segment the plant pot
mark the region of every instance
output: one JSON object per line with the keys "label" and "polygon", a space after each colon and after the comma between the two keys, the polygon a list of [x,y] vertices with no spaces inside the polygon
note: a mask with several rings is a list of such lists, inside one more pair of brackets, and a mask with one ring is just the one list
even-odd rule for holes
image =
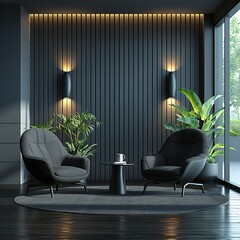
{"label": "plant pot", "polygon": [[218,163],[206,163],[202,171],[196,179],[197,181],[202,182],[210,182],[216,180],[218,175]]}

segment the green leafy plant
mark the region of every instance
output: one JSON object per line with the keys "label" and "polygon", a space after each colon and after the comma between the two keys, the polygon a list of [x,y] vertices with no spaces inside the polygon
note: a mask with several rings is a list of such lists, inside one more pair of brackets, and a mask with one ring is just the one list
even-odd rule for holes
{"label": "green leafy plant", "polygon": [[[190,101],[192,109],[190,110],[180,106],[173,104],[169,104],[177,110],[176,114],[178,123],[175,124],[171,123],[167,123],[164,125],[166,129],[170,130],[174,132],[187,128],[196,128],[200,129],[206,133],[211,141],[209,148],[208,159],[207,157],[207,162],[212,163],[216,163],[216,156],[224,155],[224,144],[220,143],[215,143],[217,138],[225,132],[223,126],[216,126],[217,121],[224,111],[224,107],[215,112],[212,112],[215,101],[223,96],[220,95],[214,96],[207,100],[206,102],[202,103],[199,97],[195,92],[188,89],[180,88],[179,91],[186,96],[186,98]],[[233,148],[229,148],[233,150]]]}
{"label": "green leafy plant", "polygon": [[53,132],[60,131],[64,133],[67,137],[67,141],[65,143],[66,149],[69,153],[73,155],[77,155],[85,157],[94,156],[95,148],[97,144],[93,144],[89,145],[88,143],[88,139],[91,133],[94,131],[95,127],[99,127],[101,123],[98,121],[94,115],[88,112],[83,112],[82,114],[76,113],[71,114],[68,116],[61,114],[53,114],[53,118],[46,123],[42,124],[38,124],[32,127],[42,128]]}
{"label": "green leafy plant", "polygon": [[33,128],[40,128],[53,132],[57,131],[56,130],[54,126],[54,118],[50,119],[48,122],[44,123],[41,123],[31,126]]}
{"label": "green leafy plant", "polygon": [[93,114],[86,112],[85,112],[81,114],[77,113],[71,114],[71,115],[67,117],[62,114],[55,114],[56,124],[56,129],[61,131],[67,135],[68,136],[68,140],[66,143],[66,148],[68,152],[74,155],[78,155],[88,157],[88,156],[92,156],[95,151],[95,146],[98,144],[94,144],[90,145],[87,142],[89,136],[94,130],[94,126],[99,127],[100,123]]}

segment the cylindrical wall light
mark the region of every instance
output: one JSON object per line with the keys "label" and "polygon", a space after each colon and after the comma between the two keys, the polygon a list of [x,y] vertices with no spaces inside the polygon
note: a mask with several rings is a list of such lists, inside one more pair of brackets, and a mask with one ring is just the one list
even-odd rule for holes
{"label": "cylindrical wall light", "polygon": [[176,90],[176,81],[174,72],[169,72],[167,79],[166,89],[167,93],[167,98],[174,98]]}
{"label": "cylindrical wall light", "polygon": [[64,72],[63,79],[63,98],[70,98],[71,92],[71,81],[70,72]]}

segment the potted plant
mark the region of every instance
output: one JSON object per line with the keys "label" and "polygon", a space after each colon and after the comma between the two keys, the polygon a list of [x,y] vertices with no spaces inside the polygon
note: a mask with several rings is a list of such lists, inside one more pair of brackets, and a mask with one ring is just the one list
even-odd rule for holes
{"label": "potted plant", "polygon": [[46,123],[42,124],[38,124],[31,127],[43,128],[52,132],[61,131],[67,136],[67,140],[65,143],[66,150],[73,155],[79,155],[85,157],[93,156],[97,144],[88,145],[88,138],[94,130],[95,126],[98,127],[100,126],[100,122],[96,118],[94,115],[88,112],[84,112],[80,114],[76,112],[67,116],[60,114],[54,114],[52,119]]}
{"label": "potted plant", "polygon": [[210,142],[209,150],[207,160],[205,167],[199,177],[202,180],[212,180],[217,178],[218,172],[218,164],[215,158],[220,155],[224,155],[224,144],[216,141],[218,137],[224,133],[224,129],[223,126],[216,126],[217,121],[224,111],[224,107],[215,112],[212,112],[213,107],[216,100],[222,96],[220,95],[214,96],[209,99],[203,103],[195,92],[188,89],[180,88],[179,91],[184,94],[191,104],[192,109],[190,110],[180,106],[173,104],[169,104],[177,110],[176,114],[178,123],[175,124],[171,123],[165,123],[165,128],[174,132],[186,128],[198,128],[205,132],[209,136]]}

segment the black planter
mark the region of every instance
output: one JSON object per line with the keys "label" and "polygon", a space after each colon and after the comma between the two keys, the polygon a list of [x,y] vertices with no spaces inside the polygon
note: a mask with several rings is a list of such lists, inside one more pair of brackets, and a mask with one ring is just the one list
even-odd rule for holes
{"label": "black planter", "polygon": [[200,182],[211,182],[216,180],[218,175],[218,163],[206,163],[203,170],[202,171],[199,175],[196,180]]}

